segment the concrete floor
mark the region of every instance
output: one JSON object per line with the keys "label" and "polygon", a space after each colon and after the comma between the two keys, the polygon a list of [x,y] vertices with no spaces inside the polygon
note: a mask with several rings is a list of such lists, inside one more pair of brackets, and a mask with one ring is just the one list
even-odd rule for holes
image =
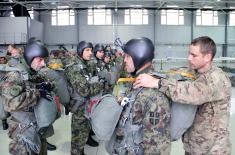
{"label": "concrete floor", "polygon": [[[70,155],[70,147],[71,127],[71,115],[66,116],[62,115],[60,119],[55,122],[54,127],[55,131],[55,135],[49,138],[48,139],[49,142],[56,145],[58,150],[54,151],[48,151],[48,155]],[[233,146],[235,145],[235,138],[234,140],[235,134],[235,88],[232,88],[232,93],[231,106],[232,104],[231,111],[231,116],[230,127],[231,135],[230,135]],[[1,152],[0,155],[8,155],[8,147],[9,139],[7,135],[7,132],[2,130],[1,123],[0,124],[0,148]],[[87,146],[85,148],[85,153],[89,155],[106,155],[107,153],[104,148],[104,143],[101,143],[98,148],[94,148]],[[184,155],[183,146],[180,140],[178,141],[173,143],[171,153],[171,155]],[[235,154],[235,150],[233,150],[231,154]]]}

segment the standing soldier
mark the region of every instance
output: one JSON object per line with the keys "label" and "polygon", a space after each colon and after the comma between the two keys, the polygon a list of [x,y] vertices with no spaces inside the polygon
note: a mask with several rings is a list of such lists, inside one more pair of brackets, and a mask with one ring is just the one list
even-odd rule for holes
{"label": "standing soldier", "polygon": [[103,60],[104,60],[104,46],[101,44],[96,44],[94,48],[94,55],[95,57],[97,62],[96,63],[96,71],[97,73],[103,70],[104,70],[104,68],[105,64]]}
{"label": "standing soldier", "polygon": [[[52,87],[51,83],[45,82],[45,79],[37,74],[38,71],[45,66],[45,58],[48,57],[48,50],[40,42],[28,43],[24,52],[24,58],[30,70],[22,69],[27,66],[18,67],[15,71],[11,71],[7,72],[1,82],[1,93],[5,99],[4,104],[4,109],[12,114],[9,120],[9,130],[8,135],[12,140],[9,145],[9,150],[10,154],[17,155],[35,154],[46,155],[47,153],[46,133],[49,126],[55,121],[57,113],[56,112],[56,108],[54,102],[52,102],[52,95],[51,93]],[[45,112],[44,109],[40,109],[45,105],[49,105],[45,107],[50,111]],[[44,118],[49,120],[41,120],[40,115],[44,115],[43,119]],[[38,112],[41,110],[44,112],[42,113]],[[49,118],[44,116],[51,116]]]}
{"label": "standing soldier", "polygon": [[69,107],[70,111],[73,113],[72,118],[71,128],[72,132],[71,137],[71,155],[80,155],[84,154],[84,145],[86,144],[86,140],[89,145],[93,145],[91,139],[87,139],[89,134],[90,128],[89,121],[86,117],[87,113],[89,98],[98,94],[102,91],[103,87],[102,83],[98,81],[90,83],[91,78],[92,76],[89,72],[87,67],[87,63],[91,58],[93,53],[92,52],[93,47],[91,43],[86,41],[82,41],[78,44],[77,51],[78,55],[77,60],[74,64],[69,65],[65,70],[65,75],[68,81],[68,83],[71,88],[71,101]]}
{"label": "standing soldier", "polygon": [[[130,92],[128,94],[129,101],[123,99],[122,103],[128,102],[127,103],[124,108],[124,110],[119,122],[117,130],[117,139],[116,143],[115,148],[118,154],[149,155],[155,154],[168,155],[170,154],[170,148],[171,144],[170,139],[170,105],[168,99],[164,94],[157,90],[153,89],[135,89],[131,88]],[[132,39],[128,41],[124,48],[124,54],[125,70],[130,73],[136,76],[143,73],[148,73],[152,72],[151,70],[152,60],[154,57],[154,46],[151,40],[143,37],[143,38]]]}
{"label": "standing soldier", "polygon": [[[7,130],[8,128],[7,118],[8,114],[4,111],[2,103],[2,98],[0,95],[1,101],[0,105],[1,107],[1,111],[0,109],[1,114],[1,116],[0,114],[2,120],[2,124],[3,130]],[[2,51],[0,51],[0,65],[5,65],[7,62],[7,58],[6,60],[7,53]],[[1,71],[0,72],[0,78],[1,78],[3,77],[5,73]]]}
{"label": "standing soldier", "polygon": [[195,70],[198,74],[196,81],[177,81],[174,79],[158,79],[146,74],[140,75],[135,82],[135,87],[139,87],[143,86],[146,87],[157,88],[163,92],[175,102],[194,105],[198,105],[198,107],[193,124],[185,133],[182,138],[186,155],[206,154],[227,155],[231,155],[231,144],[229,138],[229,130],[231,90],[231,83],[227,75],[219,68],[213,64],[213,59],[216,53],[216,44],[212,39],[206,36],[205,36],[194,39],[191,43],[189,49],[188,61],[189,63],[190,69]]}

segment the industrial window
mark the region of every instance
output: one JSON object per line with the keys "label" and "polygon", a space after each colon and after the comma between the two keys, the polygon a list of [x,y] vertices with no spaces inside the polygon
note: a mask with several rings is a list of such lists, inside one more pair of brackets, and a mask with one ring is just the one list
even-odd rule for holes
{"label": "industrial window", "polygon": [[231,26],[235,26],[235,11],[231,11],[229,15],[229,25]]}
{"label": "industrial window", "polygon": [[148,24],[148,11],[145,9],[127,9],[125,10],[124,19],[124,24],[130,24],[137,25]]}
{"label": "industrial window", "polygon": [[184,25],[184,11],[182,10],[176,10],[171,9],[167,10],[161,10],[161,24],[164,25]]}
{"label": "industrial window", "polygon": [[110,9],[88,9],[88,25],[111,25],[112,23],[112,14]]}
{"label": "industrial window", "polygon": [[51,18],[51,22],[53,26],[59,25],[57,26],[71,25],[75,25],[75,14],[74,10],[71,10],[67,7],[69,6],[60,6],[59,5],[58,10],[52,10]]}
{"label": "industrial window", "polygon": [[213,10],[207,11],[197,10],[196,13],[196,25],[218,25],[218,12],[216,11],[211,11]]}

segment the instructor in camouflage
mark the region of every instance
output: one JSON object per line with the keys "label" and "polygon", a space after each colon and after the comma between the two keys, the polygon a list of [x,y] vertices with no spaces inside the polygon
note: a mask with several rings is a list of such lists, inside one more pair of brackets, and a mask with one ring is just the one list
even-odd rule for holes
{"label": "instructor in camouflage", "polygon": [[[115,150],[116,150],[118,154],[139,155],[154,155],[158,154],[165,155],[169,155],[171,146],[170,137],[170,106],[168,98],[161,92],[156,89],[143,88],[136,94],[135,100],[128,103],[124,108],[123,115],[121,116],[117,130],[117,142]],[[143,38],[132,39],[126,43],[124,50],[125,54],[124,55],[125,70],[130,73],[135,77],[140,74],[147,73],[151,73],[152,71],[151,67],[154,56],[154,46],[151,40],[147,38],[143,37]],[[138,90],[131,88],[130,93],[128,94],[134,93]],[[128,110],[131,105],[133,109]],[[129,118],[122,118],[126,116]],[[123,119],[125,123],[123,124]]]}
{"label": "instructor in camouflage", "polygon": [[86,143],[90,130],[90,128],[89,121],[85,115],[87,114],[88,105],[89,101],[89,98],[96,95],[101,92],[103,88],[103,84],[102,83],[98,81],[91,83],[90,82],[92,76],[93,75],[89,72],[87,63],[91,58],[93,53],[92,52],[93,47],[91,43],[84,41],[80,41],[77,47],[77,50],[78,56],[75,62],[75,63],[68,65],[66,69],[65,70],[65,75],[68,81],[69,85],[71,89],[70,90],[71,102],[70,100],[69,110],[73,113],[72,118],[71,128],[72,132],[71,137],[71,155],[80,155],[84,154],[84,146]]}
{"label": "instructor in camouflage", "polygon": [[230,113],[231,85],[230,81],[226,74],[212,62],[216,52],[216,46],[213,40],[206,36],[205,36],[194,39],[190,44],[188,57],[189,67],[197,72],[198,75],[196,81],[177,81],[173,79],[158,79],[146,74],[140,75],[135,82],[135,87],[148,87],[157,88],[164,93],[174,101],[177,102],[187,104],[198,105],[198,109],[192,126],[187,130],[182,138],[186,155],[231,155],[231,144],[229,138],[229,127]]}

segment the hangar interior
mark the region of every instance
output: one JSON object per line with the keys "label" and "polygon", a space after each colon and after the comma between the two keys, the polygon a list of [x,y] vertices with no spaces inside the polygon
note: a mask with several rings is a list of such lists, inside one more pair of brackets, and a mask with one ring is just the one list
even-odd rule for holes
{"label": "hangar interior", "polygon": [[[51,50],[60,49],[75,50],[79,41],[86,40],[95,43],[109,44],[115,47],[114,42],[117,37],[124,43],[133,38],[140,37],[147,37],[151,39],[155,46],[155,67],[159,69],[168,69],[174,67],[186,66],[187,62],[188,48],[192,39],[201,36],[209,36],[214,40],[217,46],[217,52],[215,58],[215,63],[221,66],[229,67],[232,71],[228,71],[229,76],[235,76],[235,45],[235,0],[128,0],[36,0],[0,0],[0,50],[6,50],[8,45],[13,43],[22,48],[32,36],[39,39]],[[57,145],[57,150],[47,153],[51,155],[69,154],[70,140],[70,116],[62,115],[61,119],[55,123],[55,135],[48,140]],[[231,111],[231,139],[233,146],[235,143],[235,104],[235,90],[233,86],[232,90]],[[0,128],[0,147],[4,155],[8,153],[8,139],[5,131]],[[182,142],[178,141],[173,143],[171,155],[179,155],[183,154]],[[98,154],[103,155],[105,151],[103,144],[96,148],[87,148],[87,154]],[[232,154],[235,154],[234,149]]]}

